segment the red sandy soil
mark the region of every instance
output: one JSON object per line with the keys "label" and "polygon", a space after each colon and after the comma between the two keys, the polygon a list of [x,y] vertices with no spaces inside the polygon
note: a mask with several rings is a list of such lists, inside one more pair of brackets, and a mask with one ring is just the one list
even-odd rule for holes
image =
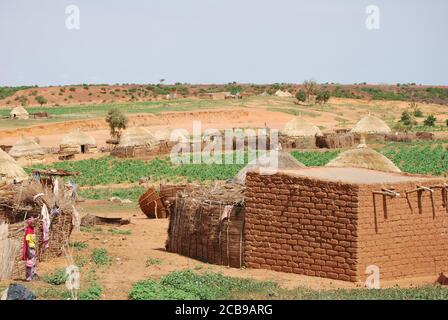
{"label": "red sandy soil", "polygon": [[[165,251],[165,243],[167,236],[168,219],[149,220],[137,209],[111,207],[110,203],[103,201],[90,201],[80,205],[79,209],[82,214],[93,213],[103,216],[131,218],[131,224],[119,227],[111,226],[101,226],[102,232],[80,232],[72,234],[71,240],[84,241],[88,244],[88,248],[80,251],[73,251],[73,256],[80,256],[89,257],[91,251],[95,248],[106,248],[113,259],[111,266],[97,268],[97,281],[104,289],[103,299],[127,299],[133,283],[145,279],[157,279],[175,270],[190,269],[201,271],[207,270],[222,273],[227,276],[249,278],[262,281],[275,281],[282,287],[290,289],[298,287],[303,287],[315,290],[328,290],[340,288],[349,289],[358,288],[363,285],[335,280],[266,270],[248,269],[239,269],[207,264],[176,254]],[[56,268],[66,266],[66,259],[62,257],[48,262],[39,263],[38,271],[41,275],[52,271]],[[430,283],[436,279],[419,278],[417,279],[407,279],[397,282],[383,282],[381,286],[388,287],[398,284],[405,287]],[[120,230],[130,230],[132,235],[116,235],[108,231],[111,227]],[[160,259],[161,264],[147,267],[146,262],[148,257]],[[86,275],[81,274],[84,283]]]}
{"label": "red sandy soil", "polygon": [[[293,117],[289,114],[269,111],[262,109],[253,110],[246,108],[231,109],[233,110],[220,109],[196,111],[184,112],[169,112],[163,113],[157,116],[148,114],[132,115],[129,116],[129,126],[142,126],[146,127],[152,131],[156,131],[164,128],[173,129],[183,128],[192,132],[193,125],[193,121],[201,121],[203,130],[208,128],[223,129],[235,127],[255,127],[260,128],[264,127],[266,122],[271,128],[280,128]],[[106,140],[110,138],[108,126],[104,119],[93,119],[91,120],[83,120],[67,121],[59,123],[40,125],[25,128],[21,128],[1,131],[0,144],[10,145],[14,144],[21,135],[32,137],[39,137],[41,145],[45,147],[56,147],[58,146],[63,134],[70,132],[74,129],[79,128],[87,132],[95,138],[99,147],[107,147]]]}

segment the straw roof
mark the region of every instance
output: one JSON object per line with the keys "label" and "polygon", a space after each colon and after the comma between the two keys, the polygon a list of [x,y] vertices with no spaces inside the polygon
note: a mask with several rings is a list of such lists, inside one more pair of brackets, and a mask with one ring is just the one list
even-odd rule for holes
{"label": "straw roof", "polygon": [[29,139],[22,137],[11,149],[9,152],[9,155],[15,158],[31,156],[38,155],[43,155],[45,154],[45,150],[38,143],[31,139]]}
{"label": "straw roof", "polygon": [[376,117],[369,114],[361,119],[354,127],[354,128],[350,131],[354,133],[369,134],[386,134],[391,132],[391,130],[389,126],[382,120]]}
{"label": "straw roof", "polygon": [[28,118],[29,116],[29,114],[25,108],[21,106],[17,106],[11,110],[10,115],[11,117],[22,118]]}
{"label": "straw roof", "polygon": [[152,134],[147,130],[141,127],[131,127],[133,128],[126,129],[121,136],[119,146],[124,147],[137,146],[154,145],[158,145],[158,139]]}
{"label": "straw roof", "polygon": [[364,146],[359,145],[358,148],[346,151],[340,154],[326,165],[328,167],[350,167],[363,168],[381,171],[390,172],[402,172],[393,162],[383,155],[374,150]]}
{"label": "straw roof", "polygon": [[301,117],[296,117],[286,123],[284,127],[281,131],[281,133],[287,136],[295,137],[312,136],[322,136],[322,132],[319,128],[308,121],[304,119],[300,116]]}
{"label": "straw roof", "polygon": [[15,178],[19,180],[24,180],[28,177],[26,173],[20,165],[9,155],[0,148],[0,181],[5,176],[7,180],[11,180]]}
{"label": "straw roof", "polygon": [[95,139],[91,136],[83,132],[79,129],[79,128],[75,130],[64,136],[61,141],[60,145],[69,146],[76,145],[74,146],[87,145],[92,145],[92,146],[96,145],[96,143]]}
{"label": "straw roof", "polygon": [[294,96],[290,93],[286,91],[279,90],[278,89],[275,93],[276,96],[281,97],[291,97]]}
{"label": "straw roof", "polygon": [[[249,163],[242,169],[238,172],[234,179],[235,183],[245,184],[246,175],[248,171],[253,170],[260,167],[266,168],[270,167],[269,157],[269,153]],[[278,153],[278,161],[277,165],[278,165],[277,169],[291,169],[291,170],[304,168],[307,167],[287,152],[279,150]]]}

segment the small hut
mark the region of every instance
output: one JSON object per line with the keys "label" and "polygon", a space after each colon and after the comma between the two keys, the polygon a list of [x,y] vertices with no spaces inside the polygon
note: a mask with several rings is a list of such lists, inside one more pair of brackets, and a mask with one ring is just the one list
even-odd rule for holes
{"label": "small hut", "polygon": [[322,136],[321,130],[316,126],[311,123],[300,116],[294,118],[285,124],[284,128],[280,132],[280,136],[279,140],[282,146],[290,149],[303,148],[316,148],[316,136]]}
{"label": "small hut", "polygon": [[21,164],[23,165],[27,165],[40,164],[44,162],[45,151],[43,147],[42,147],[34,140],[22,137],[14,146],[10,149],[9,154],[11,156]]}
{"label": "small hut", "polygon": [[60,153],[72,153],[76,154],[83,153],[94,153],[97,151],[97,147],[95,139],[91,136],[82,131],[78,128],[70,133],[63,137],[60,143]]}
{"label": "small hut", "polygon": [[278,90],[275,92],[275,96],[280,97],[293,97],[293,96],[290,92],[286,91]]}
{"label": "small hut", "polygon": [[[266,168],[270,168],[272,166],[272,162],[269,161],[269,153],[249,163],[242,169],[238,172],[234,179],[234,182],[240,184],[245,185],[246,176],[247,172],[251,170],[255,170],[260,167]],[[277,164],[277,169],[291,169],[291,170],[304,168],[307,167],[287,152],[279,150],[277,154],[278,155]]]}
{"label": "small hut", "polygon": [[389,172],[402,172],[393,162],[383,155],[378,152],[363,145],[359,145],[356,149],[349,150],[341,153],[334,159],[329,162],[326,166],[329,167],[350,167],[363,168],[380,171]]}
{"label": "small hut", "polygon": [[155,156],[164,153],[166,147],[167,148],[165,144],[161,144],[159,140],[152,133],[145,129],[141,127],[131,127],[133,128],[126,129],[120,137],[120,141],[118,145],[111,153],[112,155],[123,158],[144,157],[151,156]]}
{"label": "small hut", "polygon": [[367,141],[379,140],[383,141],[388,134],[392,132],[390,128],[383,120],[369,114],[361,119],[352,129],[351,132],[355,134],[355,138],[356,142],[362,141],[365,136]]}
{"label": "small hut", "polygon": [[0,181],[5,181],[9,183],[13,181],[20,181],[27,180],[28,176],[21,166],[9,155],[0,148]]}
{"label": "small hut", "polygon": [[13,119],[21,119],[19,120],[29,119],[29,114],[25,108],[21,106],[16,106],[10,113],[10,118]]}

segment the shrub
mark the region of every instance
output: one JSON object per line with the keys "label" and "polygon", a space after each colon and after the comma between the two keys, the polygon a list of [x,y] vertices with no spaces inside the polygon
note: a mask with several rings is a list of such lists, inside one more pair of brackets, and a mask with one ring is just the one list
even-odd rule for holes
{"label": "shrub", "polygon": [[111,258],[108,254],[107,250],[103,248],[95,248],[92,252],[91,256],[92,260],[96,265],[100,266],[107,265],[111,262]]}
{"label": "shrub", "polygon": [[431,127],[435,126],[435,121],[436,123],[437,119],[434,115],[429,115],[424,121],[424,125],[427,126],[431,126]]}
{"label": "shrub", "polygon": [[329,100],[330,96],[330,95],[329,91],[322,91],[317,93],[316,100],[319,103],[325,103]]}
{"label": "shrub", "polygon": [[297,91],[296,95],[296,99],[300,102],[305,102],[307,97],[305,92],[302,90],[298,90],[300,91]]}
{"label": "shrub", "polygon": [[103,288],[95,282],[96,283],[91,284],[86,290],[81,292],[78,297],[79,300],[97,300],[100,298],[103,291]]}
{"label": "shrub", "polygon": [[402,112],[401,118],[400,120],[403,124],[404,125],[408,127],[412,127],[418,123],[416,121],[413,114],[406,110]]}
{"label": "shrub", "polygon": [[40,104],[41,106],[47,103],[48,102],[46,98],[40,95],[36,97],[35,98],[36,102]]}
{"label": "shrub", "polygon": [[52,272],[53,273],[43,275],[43,279],[46,283],[54,285],[60,285],[66,282],[67,278],[67,275],[64,268],[59,268]]}

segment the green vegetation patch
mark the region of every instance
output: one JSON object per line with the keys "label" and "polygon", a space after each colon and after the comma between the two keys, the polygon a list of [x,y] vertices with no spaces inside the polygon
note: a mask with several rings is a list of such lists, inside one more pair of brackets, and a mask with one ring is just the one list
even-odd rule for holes
{"label": "green vegetation patch", "polygon": [[53,285],[60,285],[66,282],[68,276],[67,275],[64,268],[59,268],[50,273],[44,274],[42,278],[46,283]]}
{"label": "green vegetation patch", "polygon": [[92,261],[98,266],[102,266],[110,264],[110,263],[112,259],[108,254],[107,250],[103,248],[95,248],[92,252],[91,257]]}

